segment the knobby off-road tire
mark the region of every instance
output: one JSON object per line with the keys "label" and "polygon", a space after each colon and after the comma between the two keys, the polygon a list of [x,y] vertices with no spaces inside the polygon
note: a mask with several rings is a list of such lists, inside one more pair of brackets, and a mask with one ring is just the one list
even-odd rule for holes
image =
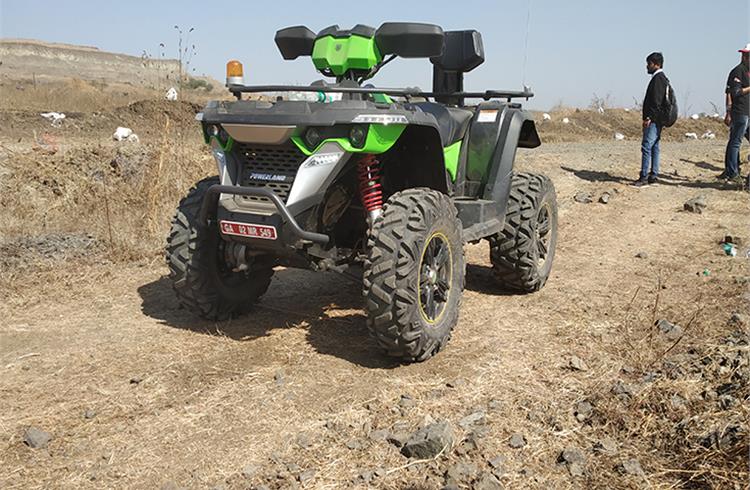
{"label": "knobby off-road tire", "polygon": [[218,177],[210,177],[198,182],[180,202],[172,222],[172,226],[167,241],[166,258],[170,271],[170,278],[179,301],[186,309],[206,319],[213,320],[224,320],[238,315],[248,310],[252,304],[268,289],[273,271],[271,266],[261,266],[242,272],[232,272],[224,259],[223,243],[216,225],[206,227],[198,224],[198,216],[205,194],[209,187],[220,182]]}
{"label": "knobby off-road tire", "polygon": [[513,174],[504,230],[490,238],[490,257],[496,279],[503,288],[525,292],[538,291],[548,279],[553,263],[557,238],[557,206],[554,185],[548,177],[529,173]]}
{"label": "knobby off-road tire", "polygon": [[374,223],[368,241],[369,254],[365,264],[363,283],[369,331],[379,344],[390,355],[409,362],[426,360],[438,352],[447,342],[458,319],[460,302],[465,280],[465,267],[461,223],[457,217],[457,212],[450,198],[434,190],[418,188],[400,192],[390,197],[384,206],[383,213]]}

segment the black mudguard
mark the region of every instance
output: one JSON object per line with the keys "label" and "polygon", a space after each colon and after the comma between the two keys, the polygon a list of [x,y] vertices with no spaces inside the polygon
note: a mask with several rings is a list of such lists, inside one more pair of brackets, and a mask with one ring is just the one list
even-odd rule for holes
{"label": "black mudguard", "polygon": [[456,205],[465,230],[466,240],[476,240],[490,235],[501,229],[504,223],[517,147],[534,148],[541,144],[534,122],[530,114],[522,110],[519,105],[492,101],[480,104],[473,119],[461,157],[461,161],[456,184]]}

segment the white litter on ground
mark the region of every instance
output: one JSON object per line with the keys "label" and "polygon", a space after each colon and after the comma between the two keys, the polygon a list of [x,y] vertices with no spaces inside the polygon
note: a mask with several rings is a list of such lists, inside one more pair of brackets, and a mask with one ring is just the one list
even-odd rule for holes
{"label": "white litter on ground", "polygon": [[543,113],[543,120],[546,121],[550,121],[552,119],[550,114],[546,113]]}
{"label": "white litter on ground", "polygon": [[178,97],[178,93],[176,89],[172,87],[166,92],[165,96],[166,100],[171,101],[176,101]]}
{"label": "white litter on ground", "polygon": [[693,139],[697,140],[698,139],[698,135],[696,133],[690,132],[689,133],[685,133],[685,137],[688,139]]}
{"label": "white litter on ground", "polygon": [[615,140],[620,141],[624,140],[625,138],[624,134],[617,132],[616,132],[614,136]]}
{"label": "white litter on ground", "polygon": [[66,117],[65,113],[51,112],[39,114],[44,118],[51,122],[53,127],[60,127],[63,121]]}
{"label": "white litter on ground", "polygon": [[712,140],[716,138],[716,136],[712,131],[708,130],[700,137],[703,139],[708,139]]}
{"label": "white litter on ground", "polygon": [[139,140],[138,136],[134,133],[132,129],[123,127],[118,127],[113,135],[113,139],[117,141],[121,141],[125,140],[133,142],[138,142]]}
{"label": "white litter on ground", "polygon": [[690,116],[692,118],[690,119],[696,120],[700,119],[700,116],[698,114],[694,114]]}
{"label": "white litter on ground", "polygon": [[566,117],[562,119],[562,122],[565,124],[569,124],[570,121],[569,118]]}

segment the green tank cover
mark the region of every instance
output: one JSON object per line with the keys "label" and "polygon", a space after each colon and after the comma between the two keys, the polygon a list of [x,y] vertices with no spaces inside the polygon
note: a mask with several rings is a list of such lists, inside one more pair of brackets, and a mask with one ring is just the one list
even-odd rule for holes
{"label": "green tank cover", "polygon": [[369,70],[383,59],[373,38],[353,34],[343,38],[337,38],[331,35],[325,36],[316,40],[313,47],[312,58],[315,67],[319,70],[330,69],[333,74],[337,76],[343,75],[350,70]]}

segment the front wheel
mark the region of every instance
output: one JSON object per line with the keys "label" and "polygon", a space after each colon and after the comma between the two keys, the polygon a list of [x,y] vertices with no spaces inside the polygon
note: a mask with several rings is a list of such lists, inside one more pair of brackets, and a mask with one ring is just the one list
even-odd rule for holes
{"label": "front wheel", "polygon": [[460,301],[464,286],[465,270],[461,223],[457,217],[457,212],[450,198],[435,190],[418,188],[400,192],[390,197],[383,208],[383,213],[374,223],[368,242],[369,252],[364,271],[364,293],[370,333],[389,355],[408,361],[423,361],[436,354],[447,342],[458,319]]}
{"label": "front wheel", "polygon": [[203,226],[198,223],[198,216],[205,194],[212,185],[220,183],[218,177],[211,177],[198,182],[181,201],[175,214],[167,241],[166,257],[174,290],[182,306],[203,318],[213,320],[223,320],[243,313],[266,291],[269,286],[273,272],[271,265],[254,262],[247,271],[236,272],[227,264],[224,248],[227,244],[221,239],[217,226]]}

